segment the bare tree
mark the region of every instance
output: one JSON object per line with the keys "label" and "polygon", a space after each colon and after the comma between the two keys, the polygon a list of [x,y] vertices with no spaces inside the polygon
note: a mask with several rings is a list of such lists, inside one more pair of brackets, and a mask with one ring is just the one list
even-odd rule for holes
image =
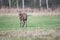
{"label": "bare tree", "polygon": [[34,7],[36,4],[36,0],[34,0]]}
{"label": "bare tree", "polygon": [[48,0],[46,0],[47,9],[49,7],[48,4]]}
{"label": "bare tree", "polygon": [[18,0],[17,1],[17,9],[19,7],[18,4]]}
{"label": "bare tree", "polygon": [[9,0],[9,8],[11,8],[11,0]]}
{"label": "bare tree", "polygon": [[22,8],[24,9],[25,8],[24,1],[25,0],[22,0]]}
{"label": "bare tree", "polygon": [[39,0],[39,2],[40,8],[42,6],[41,1],[42,0]]}
{"label": "bare tree", "polygon": [[1,8],[2,6],[2,0],[1,1]]}

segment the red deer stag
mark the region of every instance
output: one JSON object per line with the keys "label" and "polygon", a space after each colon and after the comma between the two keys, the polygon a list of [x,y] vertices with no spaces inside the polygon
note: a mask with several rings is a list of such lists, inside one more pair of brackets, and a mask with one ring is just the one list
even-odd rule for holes
{"label": "red deer stag", "polygon": [[24,27],[25,24],[27,28],[27,14],[25,13],[19,12],[19,16],[20,22],[20,27]]}

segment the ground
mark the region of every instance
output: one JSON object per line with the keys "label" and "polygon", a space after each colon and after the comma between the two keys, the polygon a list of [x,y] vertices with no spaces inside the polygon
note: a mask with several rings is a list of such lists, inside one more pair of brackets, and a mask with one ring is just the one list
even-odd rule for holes
{"label": "ground", "polygon": [[27,27],[22,28],[24,27],[20,27],[20,23],[18,15],[16,16],[12,16],[2,15],[4,16],[0,16],[0,40],[60,40],[60,16],[33,16],[29,15],[28,18],[27,23]]}
{"label": "ground", "polygon": [[[42,28],[40,27],[45,28],[51,28],[56,27],[60,27],[60,16],[28,16],[27,25],[29,27],[39,27]],[[20,28],[20,24],[19,17],[17,16],[0,16],[0,29],[7,29],[5,30],[10,29],[15,29],[13,28],[18,29]]]}

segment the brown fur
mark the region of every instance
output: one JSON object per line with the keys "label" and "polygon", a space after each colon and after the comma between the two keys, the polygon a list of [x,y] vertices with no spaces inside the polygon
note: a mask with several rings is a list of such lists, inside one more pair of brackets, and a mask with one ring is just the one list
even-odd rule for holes
{"label": "brown fur", "polygon": [[19,16],[20,22],[20,26],[23,27],[24,27],[25,24],[27,28],[27,14],[25,13],[20,12]]}

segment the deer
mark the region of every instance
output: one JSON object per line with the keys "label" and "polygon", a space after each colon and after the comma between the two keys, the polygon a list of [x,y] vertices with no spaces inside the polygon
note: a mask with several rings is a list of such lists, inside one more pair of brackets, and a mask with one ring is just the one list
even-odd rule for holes
{"label": "deer", "polygon": [[20,23],[20,27],[24,27],[26,25],[27,28],[27,14],[24,12],[19,11],[19,15]]}

